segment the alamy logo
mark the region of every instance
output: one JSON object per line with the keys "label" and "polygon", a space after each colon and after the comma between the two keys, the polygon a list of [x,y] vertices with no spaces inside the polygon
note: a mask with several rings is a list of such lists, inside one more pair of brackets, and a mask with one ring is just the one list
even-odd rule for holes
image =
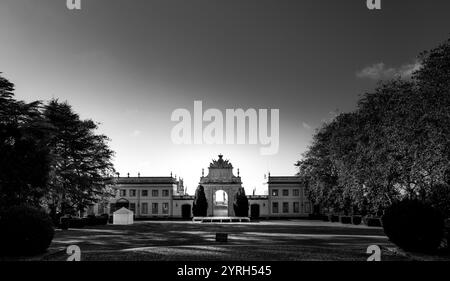
{"label": "alamy logo", "polygon": [[66,0],[66,5],[69,10],[81,10],[81,0]]}
{"label": "alamy logo", "polygon": [[381,8],[381,0],[367,0],[367,8],[371,10],[380,10]]}
{"label": "alamy logo", "polygon": [[[278,153],[279,145],[279,109],[270,109],[270,128],[268,127],[269,117],[269,109],[261,109],[257,110],[252,108],[246,110],[240,109],[226,109],[225,114],[225,121],[222,112],[218,109],[209,109],[203,112],[202,101],[194,101],[194,105],[193,124],[190,111],[186,109],[181,108],[174,110],[171,116],[171,120],[178,123],[173,128],[171,134],[172,142],[176,144],[251,144],[259,144],[264,146],[260,148],[260,155],[273,155]],[[204,122],[209,122],[205,128],[203,128]],[[193,128],[193,143],[192,140],[192,126]],[[246,125],[248,120],[248,128]],[[248,143],[246,141],[248,135]]]}

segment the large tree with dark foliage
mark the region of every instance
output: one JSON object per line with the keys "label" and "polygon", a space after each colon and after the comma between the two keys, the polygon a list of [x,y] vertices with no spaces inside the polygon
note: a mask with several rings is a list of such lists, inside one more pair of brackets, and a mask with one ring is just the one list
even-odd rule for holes
{"label": "large tree with dark foliage", "polygon": [[[375,214],[400,199],[407,198],[432,202],[437,196],[434,188],[449,185],[450,163],[450,40],[438,47],[419,56],[422,66],[409,80],[400,78],[382,83],[374,92],[363,95],[355,111],[338,115],[334,120],[324,125],[315,135],[311,146],[298,163],[299,173],[308,184],[311,199],[328,211],[333,212]],[[443,206],[445,202],[440,202],[433,205]]]}
{"label": "large tree with dark foliage", "polygon": [[53,156],[51,166],[52,168],[49,182],[50,192],[47,196],[54,213],[56,207],[63,213],[74,211],[82,211],[88,206],[111,192],[107,187],[107,178],[111,176],[114,171],[112,163],[113,151],[108,148],[108,137],[96,133],[98,125],[91,120],[81,120],[80,118],[67,103],[62,103],[57,100],[52,100],[45,107],[43,114],[46,120],[54,129],[49,146]]}
{"label": "large tree with dark foliage", "polygon": [[41,102],[28,103],[14,99],[14,85],[6,79],[0,76],[0,209],[20,205],[49,206],[53,215],[58,210],[64,212],[71,210],[82,210],[88,205],[110,193],[106,179],[113,174],[112,156],[113,152],[109,149],[107,136],[96,134],[97,124],[90,120],[81,120],[68,104],[53,100],[44,106]]}
{"label": "large tree with dark foliage", "polygon": [[233,205],[234,211],[236,216],[241,217],[248,217],[249,205],[248,199],[245,193],[245,189],[241,187],[235,195]]}
{"label": "large tree with dark foliage", "polygon": [[0,209],[5,209],[10,206],[25,204],[38,206],[42,197],[47,193],[48,189],[47,181],[50,169],[51,156],[48,147],[50,128],[43,118],[40,113],[41,103],[37,102],[28,103],[14,99],[14,85],[5,78],[0,76]]}
{"label": "large tree with dark foliage", "polygon": [[207,216],[208,203],[205,194],[203,185],[199,185],[196,190],[194,198],[193,207],[193,215],[203,217]]}

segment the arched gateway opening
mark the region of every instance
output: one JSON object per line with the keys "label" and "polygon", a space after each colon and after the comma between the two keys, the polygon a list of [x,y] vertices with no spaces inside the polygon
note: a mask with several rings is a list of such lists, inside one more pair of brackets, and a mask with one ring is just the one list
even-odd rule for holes
{"label": "arched gateway opening", "polygon": [[218,190],[214,193],[213,198],[213,216],[220,217],[227,217],[228,215],[228,197],[227,193],[223,190]]}
{"label": "arched gateway opening", "polygon": [[213,216],[230,217],[234,217],[235,213],[233,207],[233,202],[235,194],[242,188],[242,184],[238,168],[236,177],[233,173],[233,167],[229,160],[224,160],[222,155],[220,154],[218,159],[211,162],[209,168],[209,173],[205,176],[203,171],[200,179],[200,183],[204,188],[205,195],[208,202],[207,216],[211,217]]}

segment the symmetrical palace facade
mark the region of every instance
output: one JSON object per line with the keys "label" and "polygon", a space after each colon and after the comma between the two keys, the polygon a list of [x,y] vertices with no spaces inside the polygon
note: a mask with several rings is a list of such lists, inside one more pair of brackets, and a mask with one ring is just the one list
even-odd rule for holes
{"label": "symmetrical palace facade", "polygon": [[[114,187],[116,194],[106,203],[100,203],[91,207],[87,212],[93,214],[111,213],[124,206],[134,212],[136,218],[183,218],[187,219],[192,217],[192,208],[194,196],[186,194],[182,180],[172,176],[166,177],[118,177],[114,179]],[[273,176],[269,174],[267,182],[268,186],[268,195],[247,195],[249,202],[249,215],[254,218],[299,217],[306,217],[312,212],[311,204],[307,198],[305,187],[297,176]],[[217,160],[213,160],[209,167],[209,174],[205,176],[203,171],[199,182],[204,188],[208,204],[208,216],[234,216],[233,200],[236,193],[243,185],[238,171],[237,177],[233,173],[233,166],[228,160],[224,160],[221,154]]]}

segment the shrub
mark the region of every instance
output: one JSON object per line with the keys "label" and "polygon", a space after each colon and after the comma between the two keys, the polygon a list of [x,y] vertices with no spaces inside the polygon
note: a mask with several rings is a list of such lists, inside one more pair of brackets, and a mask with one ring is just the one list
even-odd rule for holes
{"label": "shrub", "polygon": [[360,216],[352,216],[352,222],[354,225],[358,225],[361,224],[362,220],[362,217]]}
{"label": "shrub", "polygon": [[199,185],[195,193],[195,195],[193,205],[193,215],[203,217],[207,216],[208,205],[204,190],[204,187],[201,185]]}
{"label": "shrub", "polygon": [[248,199],[245,193],[245,189],[240,187],[238,191],[235,195],[233,205],[234,211],[236,216],[241,217],[248,217],[248,213],[249,205]]}
{"label": "shrub", "polygon": [[325,221],[326,222],[330,221],[329,216],[325,215],[322,216],[322,221]]}
{"label": "shrub", "polygon": [[378,217],[365,217],[364,220],[364,222],[367,226],[372,227],[382,227],[382,220]]}
{"label": "shrub", "polygon": [[382,219],[385,233],[394,244],[405,250],[424,252],[431,252],[437,250],[441,242],[444,235],[444,219],[440,212],[429,205],[416,200],[403,200],[392,205],[387,209]]}
{"label": "shrub", "polygon": [[62,217],[60,218],[60,222],[58,226],[58,227],[64,230],[67,230],[69,228],[70,224],[70,217]]}
{"label": "shrub", "polygon": [[84,222],[86,226],[93,226],[98,224],[97,219],[95,215],[88,215],[85,219],[84,217]]}
{"label": "shrub", "polygon": [[97,224],[102,225],[107,225],[110,216],[107,214],[103,214],[101,215],[97,217],[96,216],[97,222]]}
{"label": "shrub", "polygon": [[7,255],[22,255],[26,256],[38,254],[46,251],[50,244],[54,236],[54,229],[52,220],[46,212],[27,206],[16,206],[8,209],[1,214],[0,225],[0,245],[2,252]]}
{"label": "shrub", "polygon": [[69,227],[72,228],[83,228],[85,225],[85,221],[81,220],[83,219],[77,218],[70,218],[69,221]]}
{"label": "shrub", "polygon": [[339,216],[335,215],[329,215],[329,221],[332,222],[339,222]]}
{"label": "shrub", "polygon": [[344,224],[351,224],[352,222],[352,218],[349,216],[341,216],[340,218],[340,222]]}

